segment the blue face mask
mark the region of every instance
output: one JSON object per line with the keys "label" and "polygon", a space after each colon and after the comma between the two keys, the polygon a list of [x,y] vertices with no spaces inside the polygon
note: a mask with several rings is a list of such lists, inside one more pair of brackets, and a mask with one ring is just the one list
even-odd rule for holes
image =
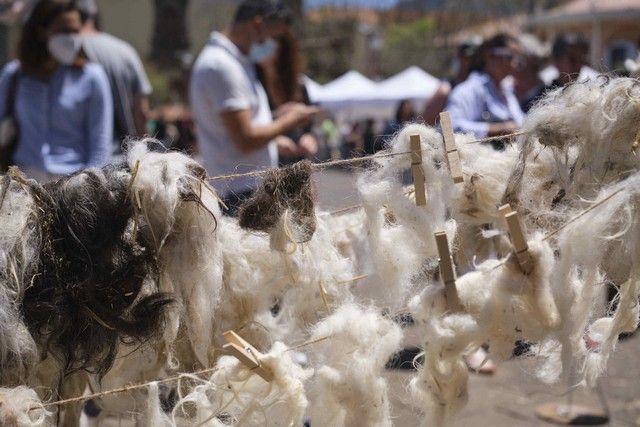
{"label": "blue face mask", "polygon": [[268,38],[261,42],[257,42],[252,44],[249,52],[249,56],[250,60],[254,63],[259,63],[263,61],[274,54],[276,50],[277,46],[277,42],[270,38]]}

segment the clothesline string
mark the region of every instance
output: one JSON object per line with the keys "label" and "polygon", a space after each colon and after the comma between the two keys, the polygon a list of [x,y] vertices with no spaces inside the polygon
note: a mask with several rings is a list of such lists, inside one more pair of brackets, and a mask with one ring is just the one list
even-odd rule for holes
{"label": "clothesline string", "polygon": [[[56,401],[45,403],[42,405],[44,408],[69,404],[88,400],[135,390],[143,389],[154,383],[160,384],[173,382],[218,371],[223,368],[217,367],[208,368],[193,372],[180,373],[180,374],[170,377],[122,387],[105,391]],[[333,335],[330,335],[303,342],[286,350],[286,352],[292,351],[333,338]],[[31,409],[38,409],[36,407]]]}
{"label": "clothesline string", "polygon": [[[337,166],[356,164],[380,158],[385,158],[406,155],[410,155],[412,151],[406,151],[404,152],[375,154],[349,159],[333,160],[312,164],[312,168],[316,170],[321,170]],[[223,175],[207,177],[207,181],[213,181],[230,180],[244,177],[252,177],[261,176],[279,168],[268,168],[249,172]],[[466,142],[469,144],[488,142],[507,139],[529,133],[530,132],[518,132],[510,134],[479,139]]]}

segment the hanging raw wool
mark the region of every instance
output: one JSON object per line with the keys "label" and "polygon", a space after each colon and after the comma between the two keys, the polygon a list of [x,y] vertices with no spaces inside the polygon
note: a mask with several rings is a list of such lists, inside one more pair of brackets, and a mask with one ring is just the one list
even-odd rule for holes
{"label": "hanging raw wool", "polygon": [[241,206],[239,212],[239,224],[242,228],[271,233],[271,247],[282,252],[287,250],[288,243],[301,243],[309,241],[315,231],[316,226],[311,181],[311,163],[307,161],[295,163],[295,164],[268,172],[254,195]]}
{"label": "hanging raw wool", "polygon": [[[210,366],[214,363],[213,346],[213,326],[222,286],[222,257],[217,231],[221,215],[216,194],[207,184],[204,169],[186,155],[167,151],[153,139],[129,143],[126,157],[132,171],[128,179],[128,198],[133,205],[132,234],[155,255],[157,266],[145,280],[149,287],[155,286],[166,292],[170,292],[177,303],[167,315],[163,334],[142,344],[122,345],[118,348],[118,359],[110,371],[99,381],[92,377],[92,387],[96,390],[104,390],[160,377],[169,372]],[[107,396],[98,402],[104,413],[119,413],[139,410],[146,398],[144,393],[133,393],[129,396]]]}
{"label": "hanging raw wool", "polygon": [[[43,186],[14,170],[9,178],[26,190],[33,201],[31,216],[18,239],[9,250],[7,269],[14,269],[4,273],[2,277],[10,277],[20,298],[13,302],[19,309],[30,332],[42,350],[48,351],[60,361],[60,368],[64,371],[85,368],[103,375],[113,363],[118,343],[124,339],[147,339],[159,331],[165,308],[170,301],[165,295],[151,292],[144,296],[140,295],[143,280],[153,266],[151,255],[136,243],[127,232],[132,209],[127,197],[127,174],[114,168],[108,167],[103,170],[89,169]],[[15,194],[19,199],[26,200],[23,194],[13,191],[5,194],[5,200]]]}
{"label": "hanging raw wool", "polygon": [[53,421],[50,416],[51,414],[45,410],[41,401],[35,391],[25,386],[20,386],[15,388],[0,388],[0,424],[4,427],[45,427],[54,425]]}
{"label": "hanging raw wool", "polygon": [[153,248],[158,260],[158,286],[162,291],[174,293],[180,304],[180,316],[173,313],[164,337],[166,343],[170,345],[177,335],[180,327],[188,333],[193,360],[188,360],[182,355],[183,363],[190,367],[196,361],[203,366],[210,366],[209,352],[212,346],[214,313],[219,303],[222,285],[222,255],[217,230],[221,213],[215,192],[205,181],[206,171],[194,161],[184,154],[149,149],[158,146],[152,139],[130,144],[127,155],[127,161],[133,172],[129,182],[129,198],[134,207],[138,231],[145,244]]}
{"label": "hanging raw wool", "polygon": [[225,329],[241,330],[247,340],[255,344],[268,345],[274,340],[291,340],[305,339],[308,328],[350,295],[348,283],[354,276],[352,263],[341,255],[335,246],[331,230],[326,227],[322,219],[317,222],[316,231],[310,241],[296,244],[294,252],[284,253],[271,249],[269,236],[250,233],[241,229],[233,219],[223,218],[219,228],[224,264],[224,283],[221,310],[216,327],[219,337]]}
{"label": "hanging raw wool", "polygon": [[[526,214],[528,223],[540,228],[554,229],[560,224],[566,210],[572,208],[582,198],[592,198],[605,186],[624,178],[631,172],[637,170],[640,163],[634,153],[640,144],[637,124],[640,119],[640,82],[636,79],[601,76],[591,80],[575,83],[549,93],[529,112],[523,130],[529,134],[520,138],[522,149],[518,162],[511,175],[503,200]],[[533,169],[541,169],[542,173],[536,173]]]}
{"label": "hanging raw wool", "polygon": [[[270,425],[286,427],[297,427],[302,425],[308,402],[306,397],[304,384],[312,374],[312,370],[303,369],[292,360],[290,350],[283,344],[277,341],[268,353],[259,358],[260,366],[272,374],[272,379],[267,381],[232,357],[224,356],[219,359],[214,372],[209,379],[191,378],[197,384],[190,393],[180,399],[173,411],[173,421],[180,425],[230,425],[257,426]],[[184,419],[184,423],[179,422],[180,417]]]}
{"label": "hanging raw wool", "polygon": [[421,295],[414,298],[410,305],[414,319],[425,326],[425,361],[412,383],[412,389],[419,406],[427,410],[429,418],[424,425],[442,425],[450,417],[463,408],[467,400],[467,368],[462,356],[470,353],[487,342],[492,358],[505,359],[510,357],[516,341],[521,340],[538,342],[557,329],[559,322],[559,314],[552,294],[550,278],[554,267],[553,251],[547,244],[535,238],[529,242],[530,270],[525,274],[513,254],[503,261],[489,260],[477,266],[477,270],[463,275],[454,282],[462,310],[458,312],[448,305],[444,287],[440,284],[428,286]]}
{"label": "hanging raw wool", "polygon": [[[405,195],[402,178],[403,173],[410,165],[410,156],[397,156],[377,159],[371,170],[361,174],[358,180],[358,187],[366,216],[365,228],[368,232],[370,256],[361,258],[367,263],[359,266],[361,272],[369,275],[367,279],[360,282],[354,291],[382,307],[388,307],[393,311],[402,308],[417,285],[415,278],[431,268],[424,262],[438,254],[433,236],[434,231],[446,230],[452,242],[455,235],[456,221],[447,221],[446,207],[450,204],[451,189],[445,186],[429,186],[427,206],[418,206]],[[441,153],[442,138],[435,130],[419,125],[408,125],[399,132],[390,144],[389,153],[408,153],[410,135],[420,134],[422,151]],[[427,182],[441,181],[447,172],[433,164],[436,160],[427,156],[422,165]]]}
{"label": "hanging raw wool", "polygon": [[352,303],[347,303],[340,307],[330,316],[315,325],[310,341],[314,341],[312,357],[316,371],[310,388],[311,404],[310,412],[311,424],[323,426],[380,427],[392,425],[387,382],[382,375],[384,367],[390,356],[399,349],[402,333],[399,326],[389,319],[383,317],[373,308],[363,309]]}
{"label": "hanging raw wool", "polygon": [[24,322],[20,310],[20,303],[37,263],[39,237],[35,214],[35,203],[28,190],[7,175],[0,179],[0,350],[0,385],[15,385],[26,382],[38,358],[36,344]]}
{"label": "hanging raw wool", "polygon": [[[562,317],[562,326],[556,335],[541,346],[541,354],[547,357],[548,364],[543,372],[545,380],[555,380],[561,371],[566,373],[571,371],[574,381],[586,380],[588,385],[593,386],[606,367],[607,362],[614,350],[619,334],[634,331],[638,325],[639,308],[637,303],[640,292],[640,274],[635,261],[640,255],[640,243],[638,239],[638,190],[640,183],[640,174],[635,174],[627,179],[602,191],[594,203],[603,202],[591,211],[582,215],[564,229],[558,238],[560,259],[554,275],[556,299]],[[608,283],[617,283],[620,292],[616,300],[617,306],[603,313],[596,310],[599,304],[597,300]]]}

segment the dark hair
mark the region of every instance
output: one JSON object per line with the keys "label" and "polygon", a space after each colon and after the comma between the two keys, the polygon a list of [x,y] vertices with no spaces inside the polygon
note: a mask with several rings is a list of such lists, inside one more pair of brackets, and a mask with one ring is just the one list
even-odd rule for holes
{"label": "dark hair", "polygon": [[47,41],[42,39],[43,34],[52,22],[60,15],[72,11],[78,11],[75,0],[40,0],[34,7],[22,28],[20,39],[18,45],[18,57],[23,71],[28,74],[37,74],[42,66],[50,57],[47,46]]}
{"label": "dark hair", "polygon": [[403,108],[407,104],[411,106],[412,110],[412,116],[410,119],[410,121],[414,119],[415,118],[415,114],[413,111],[413,105],[410,100],[406,99],[400,101],[397,107],[395,116],[396,122],[397,123],[399,124],[404,122],[401,117]]}
{"label": "dark hair", "polygon": [[279,46],[278,51],[278,55],[276,59],[276,68],[284,96],[287,102],[292,101],[301,101],[300,84],[300,78],[302,74],[302,60],[298,43],[295,36],[292,31],[288,30],[278,39]]}
{"label": "dark hair", "polygon": [[568,32],[559,34],[555,39],[552,48],[552,57],[556,59],[566,55],[568,51],[572,48],[580,48],[589,51],[589,43],[585,36],[581,33]]}
{"label": "dark hair", "polygon": [[86,23],[90,19],[95,21],[97,19],[98,11],[97,5],[95,0],[75,0],[80,13],[82,24]]}
{"label": "dark hair", "polygon": [[238,23],[245,22],[257,16],[262,16],[265,20],[272,21],[284,21],[290,24],[293,18],[291,10],[286,6],[282,0],[244,0],[237,9],[234,18],[234,23]]}
{"label": "dark hair", "polygon": [[258,78],[266,90],[272,109],[276,108],[282,104],[288,102],[303,102],[307,103],[308,97],[304,90],[304,86],[300,79],[303,73],[303,62],[297,40],[292,31],[289,28],[284,34],[277,39],[278,46],[274,63],[275,69],[275,78],[268,78],[265,70],[263,64],[256,64],[256,69]]}
{"label": "dark hair", "polygon": [[486,65],[484,62],[484,55],[494,49],[505,48],[509,46],[509,43],[518,43],[517,39],[511,35],[506,33],[499,33],[484,41],[479,50],[480,56],[478,65],[478,69],[484,69]]}

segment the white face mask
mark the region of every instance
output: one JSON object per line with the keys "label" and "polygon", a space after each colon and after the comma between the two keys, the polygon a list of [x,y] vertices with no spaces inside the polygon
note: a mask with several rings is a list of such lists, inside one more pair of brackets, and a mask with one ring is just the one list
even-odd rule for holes
{"label": "white face mask", "polygon": [[259,63],[263,61],[274,54],[276,50],[277,46],[277,42],[270,38],[268,38],[261,42],[257,42],[252,44],[250,49],[249,56],[250,60],[254,63]]}
{"label": "white face mask", "polygon": [[55,60],[64,65],[70,65],[74,63],[82,46],[81,37],[79,34],[73,33],[67,33],[65,34],[55,34],[48,39],[47,46],[50,53]]}

